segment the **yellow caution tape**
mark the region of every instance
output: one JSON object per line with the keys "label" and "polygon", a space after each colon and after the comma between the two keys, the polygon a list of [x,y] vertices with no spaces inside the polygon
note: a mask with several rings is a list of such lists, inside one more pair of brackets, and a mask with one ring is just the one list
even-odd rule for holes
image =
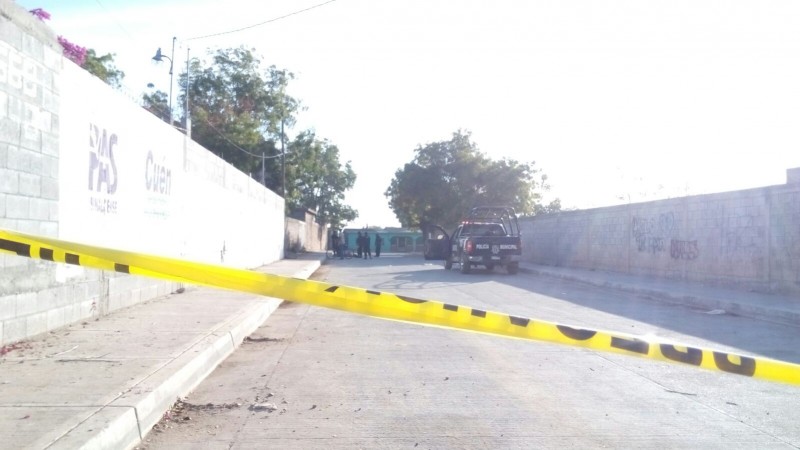
{"label": "yellow caution tape", "polygon": [[382,318],[517,338],[550,342],[689,365],[767,380],[800,385],[800,365],[766,358],[740,355],[726,352],[658,342],[624,334],[572,327],[551,322],[521,317],[435,301],[419,299],[388,293],[274,275],[213,265],[97,247],[0,229],[0,250],[26,257],[196,284],[251,293]]}

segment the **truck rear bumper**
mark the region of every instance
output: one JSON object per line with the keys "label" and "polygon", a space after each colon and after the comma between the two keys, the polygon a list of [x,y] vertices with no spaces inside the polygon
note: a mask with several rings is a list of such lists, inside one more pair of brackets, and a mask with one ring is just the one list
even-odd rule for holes
{"label": "truck rear bumper", "polygon": [[522,259],[520,255],[506,255],[498,256],[490,255],[486,256],[482,255],[471,255],[473,256],[468,256],[468,260],[472,263],[483,264],[507,264],[513,262],[518,262]]}

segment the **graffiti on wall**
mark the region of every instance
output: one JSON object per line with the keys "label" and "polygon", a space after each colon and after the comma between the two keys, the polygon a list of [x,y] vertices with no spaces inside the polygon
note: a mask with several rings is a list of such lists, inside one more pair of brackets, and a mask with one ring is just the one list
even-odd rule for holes
{"label": "graffiti on wall", "polygon": [[694,240],[690,241],[686,240],[680,240],[672,239],[670,247],[670,256],[674,259],[692,260],[696,259],[699,255],[698,241]]}
{"label": "graffiti on wall", "polygon": [[725,233],[723,244],[723,252],[728,255],[755,256],[761,253],[762,245],[764,234],[763,227],[757,226],[755,217],[751,215],[742,215],[738,216],[731,216],[727,218],[728,227]]}
{"label": "graffiti on wall", "polygon": [[677,232],[674,214],[670,212],[647,217],[634,216],[632,224],[633,236],[636,242],[637,250],[643,252],[654,254],[666,251],[666,242]]}

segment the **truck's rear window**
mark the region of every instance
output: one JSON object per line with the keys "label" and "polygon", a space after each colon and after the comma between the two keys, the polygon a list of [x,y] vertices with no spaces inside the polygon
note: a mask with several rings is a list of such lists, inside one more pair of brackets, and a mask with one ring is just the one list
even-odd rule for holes
{"label": "truck's rear window", "polygon": [[502,225],[498,224],[465,224],[462,230],[462,235],[477,236],[502,236],[506,234],[504,229]]}

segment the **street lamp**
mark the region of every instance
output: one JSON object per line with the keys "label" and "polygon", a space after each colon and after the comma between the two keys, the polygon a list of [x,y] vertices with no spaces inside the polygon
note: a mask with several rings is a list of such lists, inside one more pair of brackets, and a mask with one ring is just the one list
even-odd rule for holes
{"label": "street lamp", "polygon": [[162,54],[161,48],[159,47],[155,55],[152,59],[155,61],[160,62],[165,58],[170,61],[170,67],[169,72],[170,78],[169,101],[169,123],[171,126],[173,122],[172,101],[173,75],[173,63],[176,37],[173,37],[172,46],[172,50],[171,57]]}

